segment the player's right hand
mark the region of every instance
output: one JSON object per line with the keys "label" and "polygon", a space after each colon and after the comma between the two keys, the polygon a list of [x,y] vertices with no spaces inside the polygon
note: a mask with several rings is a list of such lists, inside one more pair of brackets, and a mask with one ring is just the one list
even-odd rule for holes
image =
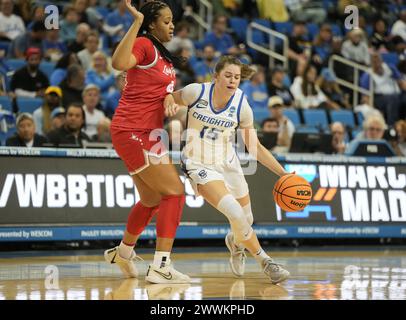
{"label": "player's right hand", "polygon": [[144,18],[144,15],[140,12],[131,4],[131,0],[124,0],[126,5],[127,9],[132,16],[133,16],[136,21],[138,21],[142,22]]}
{"label": "player's right hand", "polygon": [[165,107],[165,111],[164,112],[166,117],[171,117],[175,115],[176,115],[180,108],[180,106],[178,104],[174,103],[173,104],[169,104]]}

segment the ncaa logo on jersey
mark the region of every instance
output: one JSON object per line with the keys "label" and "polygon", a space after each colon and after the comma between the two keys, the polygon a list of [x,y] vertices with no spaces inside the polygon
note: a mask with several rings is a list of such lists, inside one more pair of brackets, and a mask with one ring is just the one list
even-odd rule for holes
{"label": "ncaa logo on jersey", "polygon": [[198,174],[201,179],[205,179],[207,176],[207,172],[205,170],[201,170]]}
{"label": "ncaa logo on jersey", "polygon": [[233,106],[232,106],[229,108],[229,112],[228,117],[233,117],[233,114],[236,110],[237,109]]}

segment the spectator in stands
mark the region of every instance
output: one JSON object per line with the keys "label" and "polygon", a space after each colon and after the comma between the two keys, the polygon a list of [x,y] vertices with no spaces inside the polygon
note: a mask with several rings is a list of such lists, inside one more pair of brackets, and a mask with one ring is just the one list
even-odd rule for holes
{"label": "spectator in stands", "polygon": [[[121,0],[115,0],[117,6],[115,10],[107,15],[106,22],[107,26],[112,27],[116,27],[117,29],[116,34],[112,38],[112,42],[115,43],[121,40],[121,39],[125,34],[128,30],[133,22],[133,18],[130,13],[126,10],[126,6],[125,1]],[[119,25],[122,28],[117,28]]]}
{"label": "spectator in stands", "polygon": [[88,9],[89,5],[89,0],[73,0],[73,6],[77,12],[79,17],[79,23],[85,23],[90,24],[90,20],[87,12],[85,11]]}
{"label": "spectator in stands", "polygon": [[331,53],[332,49],[333,36],[331,26],[325,22],[320,28],[319,34],[314,38],[311,56],[312,61],[319,69],[327,65],[328,59]]}
{"label": "spectator in stands", "polygon": [[79,22],[79,15],[77,11],[73,6],[69,5],[68,5],[64,7],[63,14],[63,18],[61,22],[60,23],[60,31],[61,29],[60,37],[62,41],[69,43],[75,41],[76,37],[76,33]]}
{"label": "spectator in stands", "polygon": [[286,76],[285,70],[280,66],[275,66],[271,72],[271,78],[268,85],[268,93],[270,97],[274,96],[278,96],[282,98],[284,105],[290,107],[295,106],[294,98],[288,86],[287,87],[284,80]]}
{"label": "spectator in stands", "polygon": [[82,148],[83,146],[83,141],[90,141],[90,138],[81,130],[85,125],[85,112],[80,104],[73,103],[68,106],[66,113],[66,120],[64,125],[60,128],[52,131],[48,134],[48,138],[49,142],[53,144],[57,147],[63,147],[63,145],[76,146]]}
{"label": "spectator in stands", "polygon": [[206,82],[210,82],[212,79],[212,77],[216,63],[215,48],[211,45],[209,44],[204,46],[203,51],[203,60],[196,65],[195,70],[196,78],[197,82],[201,83]]}
{"label": "spectator in stands", "polygon": [[288,11],[283,0],[257,0],[257,5],[260,18],[267,19],[268,19],[274,22],[286,22],[289,20],[289,16]]}
{"label": "spectator in stands", "polygon": [[263,120],[261,124],[261,129],[263,133],[279,133],[279,125],[277,120],[273,118],[267,118]]}
{"label": "spectator in stands", "polygon": [[36,21],[44,21],[46,17],[45,14],[45,9],[43,5],[37,5],[32,8],[32,18],[27,27],[28,30],[32,30],[32,27]]}
{"label": "spectator in stands", "polygon": [[87,71],[86,75],[85,84],[93,84],[97,86],[100,90],[100,92],[103,98],[106,99],[109,92],[111,92],[114,90],[115,80],[115,76],[106,55],[101,51],[97,51],[93,54],[91,68]]}
{"label": "spectator in stands", "polygon": [[46,135],[51,129],[51,112],[56,108],[61,106],[62,98],[62,91],[59,87],[53,86],[49,86],[45,91],[44,104],[33,112],[33,116],[36,126],[36,132],[40,134]]}
{"label": "spectator in stands", "polygon": [[262,121],[261,126],[261,133],[258,137],[262,145],[269,150],[276,152],[286,152],[288,149],[288,147],[279,145],[280,141],[279,134],[280,136],[280,131],[279,124],[277,120],[273,118],[267,118]]}
{"label": "spectator in stands", "polygon": [[395,36],[398,35],[402,37],[405,42],[406,40],[406,9],[403,9],[400,14],[399,16],[399,20],[396,21],[393,25],[391,30],[391,34]]}
{"label": "spectator in stands", "polygon": [[269,99],[267,104],[271,114],[271,117],[278,122],[278,145],[281,146],[289,147],[291,143],[291,140],[295,131],[295,127],[291,120],[283,114],[285,107],[284,103],[281,97],[277,96],[274,96]]}
{"label": "spectator in stands", "polygon": [[12,97],[18,96],[25,97],[43,97],[45,90],[49,85],[49,81],[47,77],[39,68],[41,60],[41,52],[39,48],[31,47],[26,52],[26,57],[27,65],[18,70],[13,74],[10,85],[11,93]]}
{"label": "spectator in stands", "polygon": [[269,96],[268,95],[266,83],[265,78],[265,71],[264,67],[260,66],[255,66],[256,71],[250,80],[245,81],[240,87],[240,88],[245,94],[250,105],[254,109],[265,109],[267,106]]}
{"label": "spectator in stands", "polygon": [[385,120],[382,115],[383,114],[377,113],[373,113],[365,119],[363,125],[363,131],[358,134],[353,140],[360,140],[364,139],[371,140],[379,140],[383,139],[385,131],[387,128],[387,123],[386,125]]}
{"label": "spectator in stands", "polygon": [[70,65],[75,64],[80,64],[80,62],[75,52],[68,52],[68,53],[61,57],[57,63],[56,64],[54,70],[51,75],[50,80],[50,84],[53,86],[59,86],[59,85],[66,77],[67,73],[67,69]]}
{"label": "spectator in stands", "polygon": [[14,9],[14,13],[19,16],[22,17],[23,20],[26,25],[31,21],[32,17],[32,12],[33,2],[35,1],[27,0],[14,0],[15,5]]}
{"label": "spectator in stands", "polygon": [[324,106],[327,99],[321,90],[318,86],[316,82],[317,76],[317,70],[315,66],[310,63],[304,70],[303,78],[299,76],[295,78],[293,83],[290,89],[295,99],[295,102],[298,107],[303,109],[316,108]]}
{"label": "spectator in stands", "polygon": [[304,69],[310,57],[311,50],[312,44],[308,39],[308,33],[306,23],[302,20],[298,20],[294,22],[292,33],[289,37],[289,47],[288,51],[289,65],[289,72],[293,79],[296,75],[300,75]]}
{"label": "spectator in stands", "polygon": [[343,42],[341,50],[342,55],[346,58],[360,64],[367,65],[367,67],[370,63],[370,56],[367,43],[364,36],[364,32],[360,29],[354,29],[347,33],[348,39]]}
{"label": "spectator in stands", "polygon": [[85,79],[85,72],[83,68],[78,64],[73,64],[68,67],[66,79],[61,83],[60,87],[62,90],[63,97],[62,102],[62,106],[66,108],[73,102],[82,102],[82,92],[84,87]]}
{"label": "spectator in stands", "polygon": [[395,128],[397,135],[397,140],[395,143],[394,149],[398,156],[406,157],[406,120],[400,120],[395,123]]}
{"label": "spectator in stands", "polygon": [[190,60],[191,58],[191,54],[188,48],[182,48],[175,52],[175,56],[182,57],[184,58],[182,62],[177,66],[176,70],[177,72],[180,76],[182,83],[184,86],[194,82],[195,80],[195,72],[193,68]]}
{"label": "spectator in stands", "polygon": [[172,53],[174,53],[180,49],[183,48],[189,49],[191,56],[195,56],[196,55],[195,48],[193,43],[190,39],[190,26],[188,22],[186,21],[180,21],[175,27],[175,35],[172,39],[171,41],[166,44],[166,48]]}
{"label": "spectator in stands", "polygon": [[[390,66],[383,62],[379,53],[373,53],[371,57],[372,73],[372,79],[374,87],[374,106],[383,113],[388,124],[392,125],[399,119],[400,111],[400,87],[404,90],[406,89],[406,81],[401,79],[401,75],[395,66]],[[364,73],[361,78],[360,84],[364,89],[369,89],[370,77],[369,73]]]}
{"label": "spectator in stands", "polygon": [[51,29],[46,31],[46,39],[44,40],[43,47],[45,51],[44,52],[44,58],[47,60],[54,62],[58,61],[67,51],[67,48],[65,43],[60,40],[59,35],[59,29]]}
{"label": "spectator in stands", "polygon": [[110,131],[111,121],[109,118],[105,117],[101,119],[97,125],[97,134],[92,137],[92,141],[94,142],[105,143],[112,143]]}
{"label": "spectator in stands", "polygon": [[399,61],[403,61],[406,60],[406,41],[404,41],[402,37],[398,36],[394,36],[391,41],[392,47],[393,45],[393,50],[398,56]]}
{"label": "spectator in stands", "polygon": [[349,102],[349,98],[348,94],[344,94],[341,90],[337,82],[336,81],[336,77],[334,72],[328,68],[324,68],[321,73],[317,81],[317,84],[326,97],[326,104],[328,109],[333,110],[338,110],[342,108],[350,110],[351,106]]}
{"label": "spectator in stands", "polygon": [[330,128],[332,136],[332,145],[333,153],[338,154],[343,154],[347,148],[347,144],[345,140],[346,130],[344,125],[340,122],[335,122],[330,125]]}
{"label": "spectator in stands", "polygon": [[13,6],[14,8],[13,0],[0,0],[0,22],[1,20],[0,27],[0,41],[11,41],[15,39],[19,36],[24,34],[26,30],[25,29],[25,25],[23,19],[17,15],[13,14]]}
{"label": "spectator in stands", "polygon": [[34,23],[31,31],[28,31],[22,34],[17,37],[11,42],[10,47],[8,53],[8,58],[16,58],[18,59],[26,57],[24,55],[28,48],[33,47],[39,48],[43,52],[43,41],[45,37],[45,33],[46,31],[45,26],[43,21],[39,21]]}
{"label": "spectator in stands", "polygon": [[90,32],[90,28],[88,24],[84,23],[81,23],[77,26],[75,40],[69,44],[68,43],[68,48],[69,52],[72,52],[77,53],[82,50],[86,48],[85,47],[84,45],[87,37]]}
{"label": "spectator in stands", "polygon": [[126,76],[126,72],[120,72],[116,77],[116,86],[115,84],[116,89],[112,92],[108,94],[104,110],[106,117],[112,118],[114,114],[116,108],[117,108],[119,100],[121,96],[122,91],[125,85]]}
{"label": "spectator in stands", "polygon": [[[401,89],[400,102],[401,107],[400,114],[400,118],[402,119],[406,119],[406,90],[405,90],[402,85]],[[400,73],[401,79],[402,81],[406,81],[406,58],[405,60],[401,60],[398,64],[398,69]]]}
{"label": "spectator in stands", "polygon": [[36,133],[35,132],[35,124],[32,115],[28,113],[21,113],[17,118],[16,123],[17,131],[15,135],[11,137],[6,140],[6,146],[23,147],[40,147],[47,142],[46,138]]}
{"label": "spectator in stands", "polygon": [[81,64],[85,70],[86,71],[87,71],[91,68],[93,54],[98,50],[99,42],[99,34],[95,31],[90,31],[86,39],[85,44],[85,49],[82,50],[78,52],[78,57],[81,62]]}
{"label": "spectator in stands", "polygon": [[52,111],[50,115],[51,121],[51,131],[54,130],[59,129],[65,124],[66,116],[66,112],[65,108],[61,107],[57,107]]}
{"label": "spectator in stands", "polygon": [[100,88],[93,84],[88,84],[83,91],[83,101],[84,103],[83,108],[85,112],[86,116],[86,120],[85,125],[86,129],[84,131],[90,138],[97,134],[97,126],[100,120],[106,117],[105,116],[104,112],[98,109],[97,108],[100,102]]}
{"label": "spectator in stands", "polygon": [[205,36],[203,42],[203,46],[210,44],[214,47],[216,51],[222,55],[227,54],[238,54],[240,51],[235,45],[234,41],[229,33],[227,33],[227,17],[223,15],[219,15],[214,18],[212,32],[208,32]]}
{"label": "spectator in stands", "polygon": [[378,18],[374,23],[373,34],[370,38],[370,43],[374,50],[381,52],[386,52],[390,50],[390,37],[386,23],[382,18]]}

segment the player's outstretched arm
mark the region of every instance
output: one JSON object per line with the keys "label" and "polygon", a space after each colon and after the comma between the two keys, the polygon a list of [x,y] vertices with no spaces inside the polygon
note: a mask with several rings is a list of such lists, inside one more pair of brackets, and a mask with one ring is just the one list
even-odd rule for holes
{"label": "player's outstretched arm", "polygon": [[112,65],[114,69],[122,71],[126,71],[134,67],[137,63],[136,59],[132,53],[133,46],[138,34],[140,28],[143,22],[144,17],[142,13],[137,10],[136,8],[131,5],[131,0],[125,0],[126,5],[128,10],[134,18],[134,22],[133,23],[117,47],[112,58]]}
{"label": "player's outstretched arm", "polygon": [[255,129],[252,124],[250,126],[242,128],[242,136],[246,147],[249,153],[263,165],[273,172],[279,176],[282,176],[288,174],[280,164],[268,150],[261,144],[259,140]]}

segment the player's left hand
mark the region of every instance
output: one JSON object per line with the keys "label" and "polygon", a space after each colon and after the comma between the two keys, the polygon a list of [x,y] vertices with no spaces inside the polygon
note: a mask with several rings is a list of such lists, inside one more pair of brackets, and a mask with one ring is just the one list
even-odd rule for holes
{"label": "player's left hand", "polygon": [[178,104],[174,103],[172,104],[170,104],[165,107],[165,111],[164,112],[166,117],[171,117],[175,115],[176,115],[180,108],[180,106]]}

